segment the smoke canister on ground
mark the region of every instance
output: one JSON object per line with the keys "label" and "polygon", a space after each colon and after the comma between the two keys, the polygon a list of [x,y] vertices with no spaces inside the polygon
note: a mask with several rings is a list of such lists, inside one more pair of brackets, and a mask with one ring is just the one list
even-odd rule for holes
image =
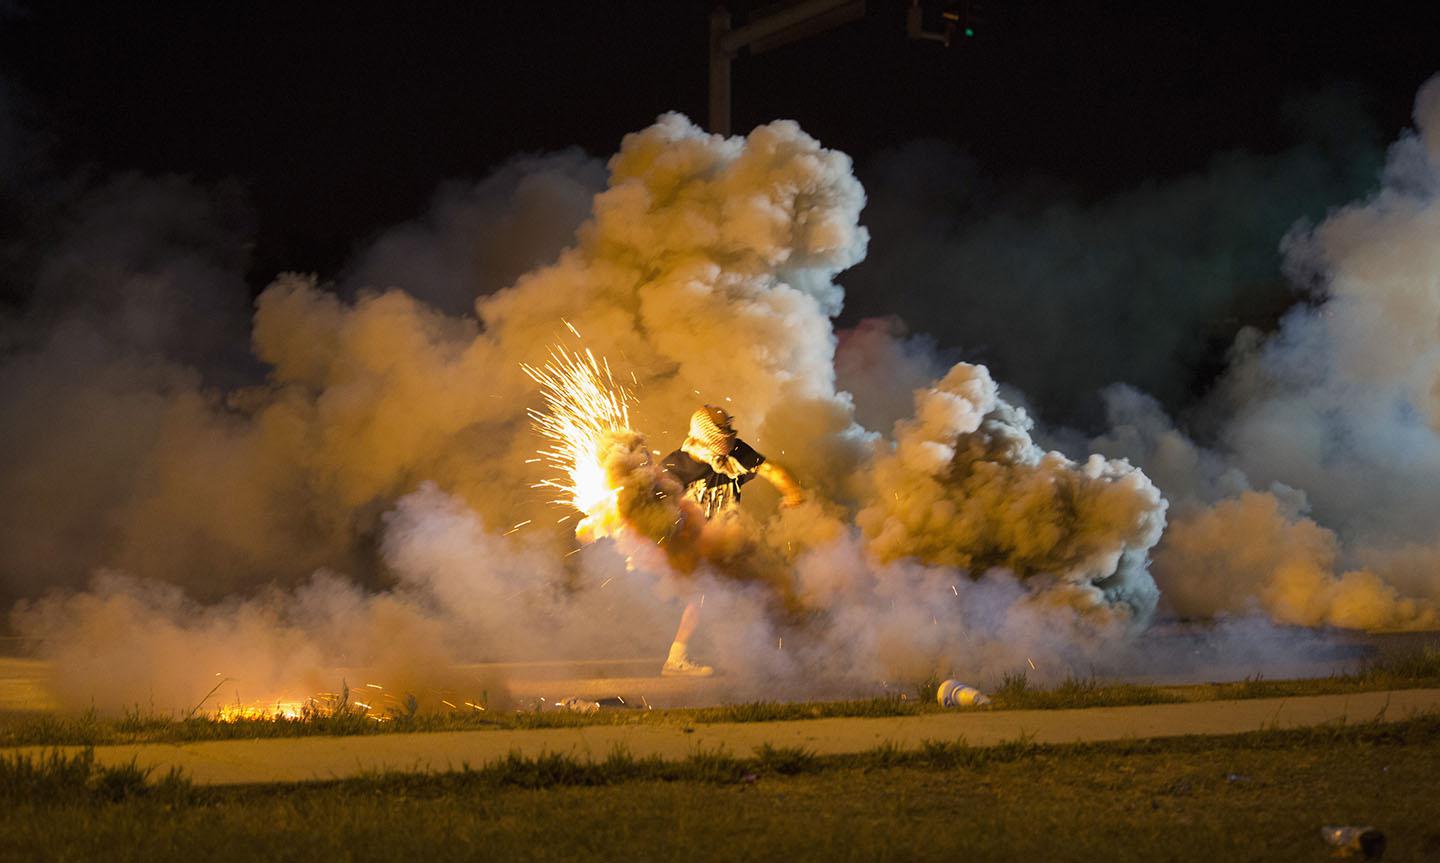
{"label": "smoke canister on ground", "polygon": [[937,700],[940,705],[945,707],[978,706],[988,704],[990,700],[987,696],[978,690],[952,678],[941,683],[937,691]]}

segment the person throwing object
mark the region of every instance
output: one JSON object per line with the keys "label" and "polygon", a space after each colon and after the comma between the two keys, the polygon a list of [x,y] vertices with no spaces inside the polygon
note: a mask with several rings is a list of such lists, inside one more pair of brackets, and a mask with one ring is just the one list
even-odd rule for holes
{"label": "person throwing object", "polygon": [[[742,487],[756,476],[763,477],[782,494],[782,506],[794,506],[804,502],[804,495],[789,473],[766,458],[737,436],[731,416],[719,407],[705,405],[692,414],[688,435],[681,447],[665,457],[662,463],[663,470],[681,485],[686,496],[697,504],[708,521],[734,511],[740,499]],[[692,599],[685,608],[667,659],[662,668],[662,676],[711,676],[714,668],[691,661],[687,653],[688,643],[698,623],[699,605]]]}

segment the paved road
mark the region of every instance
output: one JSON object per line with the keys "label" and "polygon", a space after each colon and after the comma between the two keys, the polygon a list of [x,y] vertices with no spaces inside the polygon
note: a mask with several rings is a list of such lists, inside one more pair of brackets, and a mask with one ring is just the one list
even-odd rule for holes
{"label": "paved road", "polygon": [[[680,759],[698,750],[722,750],[745,757],[760,745],[801,746],[821,754],[855,753],[888,742],[910,749],[924,741],[964,739],[972,745],[993,745],[1026,736],[1043,744],[1181,735],[1238,733],[1268,727],[1291,727],[1382,719],[1395,720],[1440,709],[1440,688],[1345,695],[1048,711],[978,711],[891,718],[823,719],[786,722],[698,725],[689,731],[681,727],[621,726],[515,731],[485,731],[379,735],[358,737],[107,746],[95,748],[98,760],[105,764],[128,763],[131,759],[162,772],[173,766],[182,768],[198,783],[223,784],[334,779],[380,770],[442,771],[468,764],[479,766],[517,751],[528,756],[558,752],[599,760],[621,745],[634,755]],[[38,754],[37,748],[10,750]]]}

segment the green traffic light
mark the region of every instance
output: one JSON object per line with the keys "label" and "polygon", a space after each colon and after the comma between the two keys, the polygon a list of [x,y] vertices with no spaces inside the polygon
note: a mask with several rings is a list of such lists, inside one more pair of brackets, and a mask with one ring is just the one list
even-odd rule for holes
{"label": "green traffic light", "polygon": [[972,28],[966,27],[964,33],[967,38],[974,37],[976,31]]}

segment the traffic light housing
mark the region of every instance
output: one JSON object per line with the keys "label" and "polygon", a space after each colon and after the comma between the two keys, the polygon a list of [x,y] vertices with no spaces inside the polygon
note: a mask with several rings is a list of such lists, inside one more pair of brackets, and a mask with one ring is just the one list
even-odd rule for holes
{"label": "traffic light housing", "polygon": [[959,0],[948,4],[941,14],[946,23],[946,39],[947,45],[956,39],[968,40],[976,38],[982,29],[983,18],[981,4],[975,0]]}
{"label": "traffic light housing", "polygon": [[[946,47],[950,47],[957,41],[963,42],[977,39],[983,29],[983,12],[979,0],[945,0],[939,3],[933,3],[926,0],[910,0],[906,22],[907,33],[911,39],[942,42]],[[943,25],[940,29],[933,29],[936,24]]]}

